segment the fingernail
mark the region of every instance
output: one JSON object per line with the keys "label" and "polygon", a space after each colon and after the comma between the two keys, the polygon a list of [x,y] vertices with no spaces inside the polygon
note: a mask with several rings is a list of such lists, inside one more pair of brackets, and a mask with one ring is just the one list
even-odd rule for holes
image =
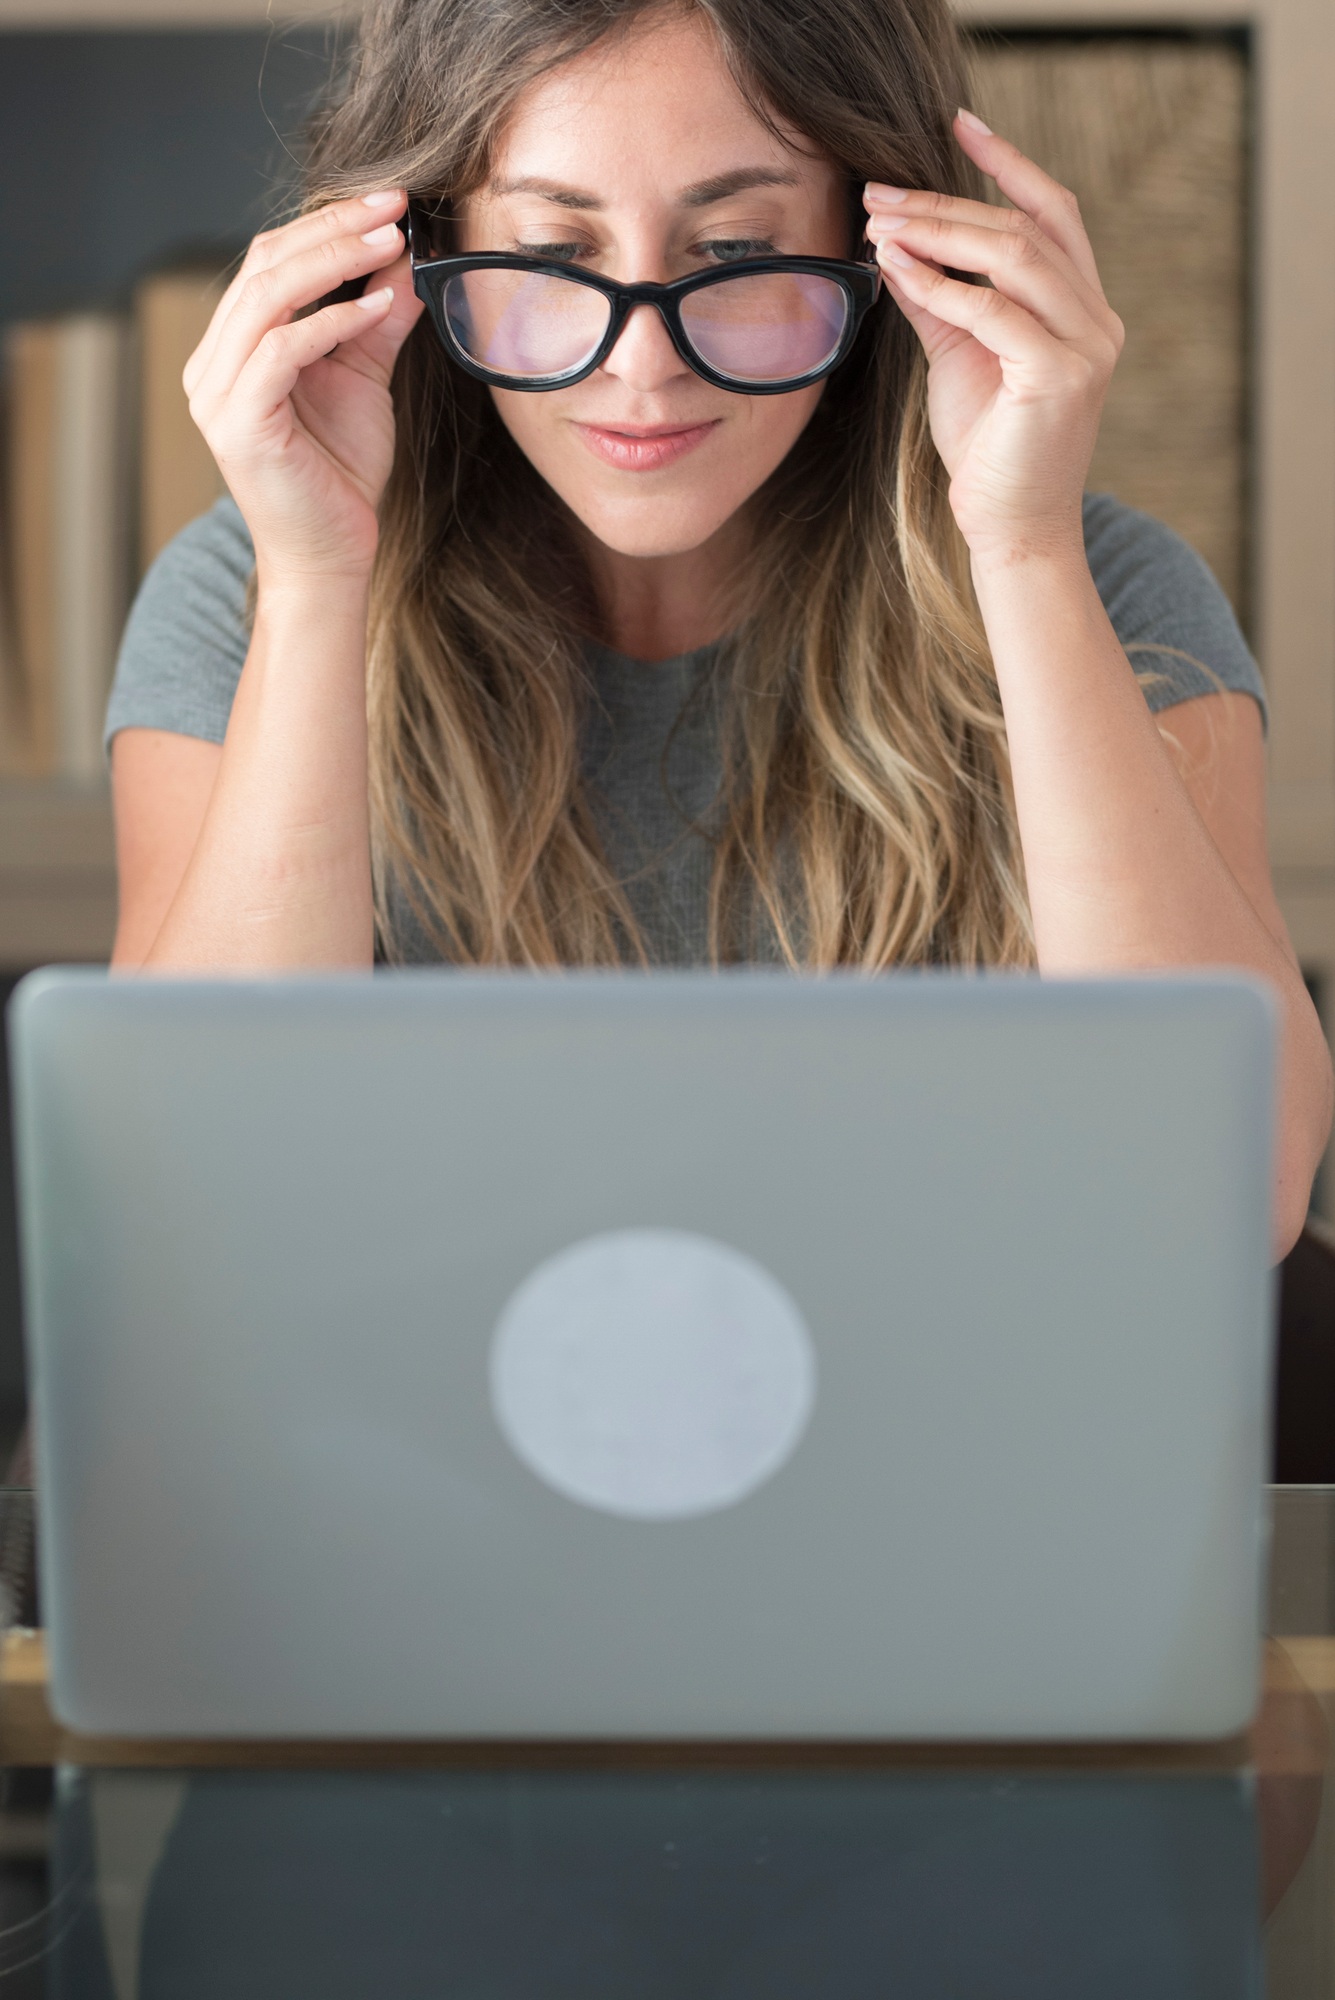
{"label": "fingernail", "polygon": [[868,233],[873,234],[899,230],[907,227],[914,219],[907,216],[885,215],[872,217],[868,224]]}
{"label": "fingernail", "polygon": [[379,309],[388,301],[392,300],[394,296],[393,287],[382,287],[370,293],[362,295],[356,302],[362,309],[369,311]]}
{"label": "fingernail", "polygon": [[886,253],[888,261],[899,266],[913,268],[915,260],[898,247],[891,247]]}
{"label": "fingernail", "polygon": [[957,120],[968,129],[976,132],[981,135],[992,136],[992,129],[973,113],[968,110],[961,108],[957,113]]}
{"label": "fingernail", "polygon": [[865,200],[869,205],[896,204],[901,203],[907,198],[908,190],[890,186],[869,183],[865,192]]}
{"label": "fingernail", "polygon": [[402,199],[402,190],[384,190],[370,193],[365,195],[361,198],[365,206],[372,209],[382,208],[398,202]]}
{"label": "fingernail", "polygon": [[397,238],[399,233],[396,224],[390,223],[363,234],[361,240],[368,245],[375,247],[387,246]]}

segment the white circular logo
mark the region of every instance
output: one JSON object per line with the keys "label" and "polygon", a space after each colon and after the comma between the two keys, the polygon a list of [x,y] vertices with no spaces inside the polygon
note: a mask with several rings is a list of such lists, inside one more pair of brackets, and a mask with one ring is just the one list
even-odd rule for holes
{"label": "white circular logo", "polygon": [[609,1232],[580,1241],[535,1268],[506,1303],[496,1326],[490,1365],[492,1403],[500,1428],[520,1460],[564,1497],[624,1517],[670,1520],[732,1506],[757,1489],[788,1460],[806,1428],[815,1398],[815,1354],[803,1317],[785,1289],[754,1259],[728,1246],[686,1231],[644,1228]]}

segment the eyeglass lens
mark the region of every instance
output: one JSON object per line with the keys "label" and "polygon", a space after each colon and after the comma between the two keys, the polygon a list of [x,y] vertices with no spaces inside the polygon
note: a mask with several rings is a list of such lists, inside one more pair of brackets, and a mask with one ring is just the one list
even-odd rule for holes
{"label": "eyeglass lens", "polygon": [[[841,285],[818,274],[788,272],[739,276],[687,294],[680,302],[681,321],[690,345],[706,366],[738,383],[775,382],[810,375],[834,357],[845,329],[850,305]],[[503,268],[483,269],[452,277],[445,286],[444,306],[451,332],[464,353],[481,366],[502,375],[548,379],[575,372],[588,361],[606,334],[612,302],[598,290],[555,275]]]}
{"label": "eyeglass lens", "polygon": [[552,275],[499,268],[474,270],[451,278],[446,285],[444,303],[450,329],[463,352],[483,367],[508,376],[538,378],[564,375],[577,369],[595,350],[607,331],[612,302],[597,290]]}
{"label": "eyeglass lens", "polygon": [[775,273],[739,277],[687,294],[681,301],[681,321],[693,349],[716,372],[740,382],[778,381],[807,375],[830,360],[838,348],[848,314],[848,301],[841,286],[817,274]]}

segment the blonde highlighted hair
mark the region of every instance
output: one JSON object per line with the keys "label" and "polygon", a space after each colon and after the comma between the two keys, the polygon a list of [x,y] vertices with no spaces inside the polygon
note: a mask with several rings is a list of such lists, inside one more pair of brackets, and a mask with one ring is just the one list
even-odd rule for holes
{"label": "blonde highlighted hair", "polygon": [[[908,323],[883,302],[784,464],[747,506],[753,530],[737,625],[720,651],[723,763],[710,908],[711,953],[718,963],[747,958],[764,925],[789,963],[815,966],[1028,965],[1033,952],[999,695],[926,413],[926,366]],[[589,685],[585,643],[600,619],[572,521],[506,433],[483,386],[452,366],[425,321],[411,334],[395,373],[398,454],[384,502],[371,619],[369,679],[374,857],[383,950],[394,957],[394,912],[407,906],[451,961],[526,966],[622,962],[646,955],[629,906],[602,853],[578,755]],[[495,141],[523,87],[550,68],[650,14],[663,0],[382,0],[369,11],[347,82],[314,130],[306,193],[310,206],[376,185],[404,185],[447,209],[484,181]],[[860,237],[860,187],[866,179],[976,193],[949,127],[966,94],[960,42],[942,0],[672,0],[695,7],[713,27],[734,77],[761,116],[800,131],[848,174],[850,246]]]}

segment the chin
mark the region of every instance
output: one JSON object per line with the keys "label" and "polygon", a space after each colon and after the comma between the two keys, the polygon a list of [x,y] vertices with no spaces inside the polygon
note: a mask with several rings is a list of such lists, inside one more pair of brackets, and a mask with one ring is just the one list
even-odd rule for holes
{"label": "chin", "polygon": [[642,497],[591,496],[566,490],[560,496],[588,533],[604,546],[618,554],[639,559],[667,558],[684,555],[703,547],[732,518],[750,495],[744,491],[723,498],[715,492],[701,495],[695,503],[684,496]]}
{"label": "chin", "polygon": [[580,517],[585,528],[602,546],[619,555],[644,560],[662,559],[687,555],[703,547],[725,522],[712,519],[707,525],[694,528],[683,526],[657,527],[651,522],[632,523],[613,519]]}

